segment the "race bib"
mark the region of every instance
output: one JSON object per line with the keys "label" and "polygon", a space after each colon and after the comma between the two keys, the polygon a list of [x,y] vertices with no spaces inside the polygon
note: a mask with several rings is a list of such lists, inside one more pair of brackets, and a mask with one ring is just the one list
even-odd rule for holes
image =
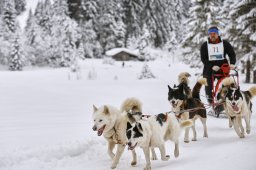
{"label": "race bib", "polygon": [[217,44],[212,44],[207,41],[208,51],[209,61],[222,60],[224,60],[224,51],[223,42],[221,42]]}

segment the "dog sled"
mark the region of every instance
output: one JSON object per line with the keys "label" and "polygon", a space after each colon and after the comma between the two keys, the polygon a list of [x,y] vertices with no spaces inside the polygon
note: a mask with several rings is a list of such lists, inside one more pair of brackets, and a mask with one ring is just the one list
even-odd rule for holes
{"label": "dog sled", "polygon": [[231,70],[228,64],[223,64],[220,69],[219,73],[216,73],[212,74],[211,82],[212,84],[213,89],[212,90],[212,97],[211,95],[212,102],[210,112],[209,110],[208,115],[212,116],[217,117],[217,118],[222,117],[226,118],[226,116],[223,105],[223,101],[219,101],[217,98],[217,95],[221,86],[223,79],[228,78],[226,77],[231,77],[233,78],[235,83],[239,86],[239,75],[237,69],[233,69]]}

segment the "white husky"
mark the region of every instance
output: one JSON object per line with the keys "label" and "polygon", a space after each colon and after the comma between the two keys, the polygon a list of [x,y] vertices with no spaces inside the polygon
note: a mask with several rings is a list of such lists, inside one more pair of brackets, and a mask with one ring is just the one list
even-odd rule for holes
{"label": "white husky", "polygon": [[162,113],[157,115],[153,115],[147,119],[142,119],[133,124],[127,123],[127,129],[126,133],[128,140],[128,146],[130,150],[133,150],[136,146],[140,146],[143,150],[145,156],[146,162],[146,166],[143,170],[150,170],[151,168],[150,156],[149,149],[151,148],[152,154],[155,154],[152,149],[152,148],[157,147],[159,148],[161,155],[161,159],[166,162],[170,157],[166,155],[165,146],[165,141],[170,140],[175,143],[174,156],[177,157],[179,156],[179,139],[181,128],[193,126],[193,122],[190,120],[186,120],[180,123],[178,121],[174,114],[164,114]]}
{"label": "white husky", "polygon": [[[97,131],[99,137],[103,134],[103,135],[108,142],[108,152],[109,156],[113,159],[113,162],[111,167],[112,169],[116,168],[117,165],[126,145],[128,141],[126,135],[127,121],[128,123],[129,119],[126,111],[131,109],[137,111],[137,112],[141,112],[141,104],[137,99],[133,98],[127,98],[123,103],[120,110],[112,106],[108,105],[104,105],[98,108],[95,106],[93,106],[94,110],[93,115],[94,125],[92,130]],[[132,151],[133,158],[131,164],[132,165],[136,165],[137,162],[135,150]],[[112,153],[114,148],[116,144],[117,145],[117,149],[116,154]]]}

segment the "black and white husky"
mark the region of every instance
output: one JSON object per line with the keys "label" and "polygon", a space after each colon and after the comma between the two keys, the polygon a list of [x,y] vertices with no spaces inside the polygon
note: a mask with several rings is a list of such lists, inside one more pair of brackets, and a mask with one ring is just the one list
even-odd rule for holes
{"label": "black and white husky", "polygon": [[[192,91],[188,85],[189,81],[188,77],[190,77],[190,74],[186,72],[182,72],[178,77],[179,84],[178,86],[174,85],[173,89],[168,85],[169,90],[168,95],[168,100],[172,107],[172,111],[177,114],[176,115],[179,119],[184,120],[191,119],[193,122],[192,131],[193,129],[193,136],[192,141],[196,141],[197,139],[197,135],[195,127],[195,121],[198,117],[200,119],[202,123],[204,128],[204,132],[203,136],[208,138],[207,128],[206,124],[207,116],[206,110],[203,103],[201,102],[199,93],[202,86],[203,85],[207,85],[207,80],[204,78],[199,78]],[[184,142],[188,143],[189,141],[189,129],[191,128],[186,128],[185,133]],[[195,109],[194,111],[184,112],[183,111],[183,110],[187,110],[190,109]]]}
{"label": "black and white husky", "polygon": [[251,87],[249,90],[245,91],[240,90],[240,89],[241,88],[236,86],[234,81],[233,78],[229,77],[223,80],[222,87],[218,94],[217,98],[222,101],[224,101],[224,105],[225,111],[229,119],[231,128],[233,126],[237,134],[240,138],[244,138],[245,137],[244,132],[244,128],[242,124],[242,119],[246,120],[245,121],[246,127],[246,133],[249,134],[251,130],[250,122],[251,118],[252,110],[252,104],[251,100],[255,95],[256,97],[256,86]]}
{"label": "black and white husky", "polygon": [[[145,157],[146,161],[146,165],[144,170],[151,170],[150,153],[150,148],[152,152],[153,159],[156,159],[156,155],[154,151],[154,147],[158,147],[160,151],[162,160],[165,161],[169,160],[170,156],[166,155],[165,145],[165,141],[170,140],[175,143],[174,156],[177,157],[179,156],[179,137],[181,128],[192,126],[192,121],[188,120],[179,123],[175,115],[171,114],[164,114],[162,113],[157,115],[153,115],[146,119],[142,119],[136,120],[136,122],[132,124],[128,123],[126,133],[128,140],[128,149],[133,150],[137,146],[142,147]],[[138,116],[140,114],[134,114],[134,116]]]}

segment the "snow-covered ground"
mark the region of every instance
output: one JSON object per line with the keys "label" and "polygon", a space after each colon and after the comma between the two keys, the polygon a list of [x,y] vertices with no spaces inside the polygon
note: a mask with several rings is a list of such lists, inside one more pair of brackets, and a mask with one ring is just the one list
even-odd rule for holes
{"label": "snow-covered ground", "polygon": [[[110,169],[111,161],[107,154],[106,141],[92,130],[93,123],[92,118],[92,104],[98,105],[109,104],[119,107],[124,99],[128,97],[136,97],[143,102],[143,114],[155,114],[171,110],[167,100],[168,84],[172,85],[177,82],[177,75],[183,71],[191,72],[191,87],[195,83],[197,70],[193,70],[184,64],[176,63],[163,59],[148,63],[153,73],[158,79],[144,80],[138,80],[144,62],[126,62],[124,69],[121,62],[117,62],[113,65],[102,64],[102,60],[87,60],[81,63],[82,69],[82,80],[68,80],[68,71],[65,67],[60,69],[42,68],[28,68],[21,72],[0,71],[0,170],[81,170],[90,169],[105,170]],[[160,160],[152,161],[152,169],[162,170],[167,169],[183,170],[187,169],[196,170],[255,170],[256,166],[256,100],[254,99],[253,114],[251,123],[252,127],[251,134],[242,139],[238,138],[234,130],[228,128],[228,120],[209,117],[207,122],[209,138],[203,138],[203,131],[201,123],[197,121],[198,141],[187,144],[183,142],[183,133],[180,138],[180,155],[176,160],[173,155],[173,145],[170,141],[166,143],[167,151],[172,157],[167,163]],[[137,148],[138,156],[138,163],[135,168],[130,166],[131,155],[126,149],[117,168],[118,169],[136,170],[143,169],[145,162],[144,156],[140,148]],[[241,88],[246,90],[253,84],[241,84]],[[87,79],[90,72],[91,77],[96,79]]]}

